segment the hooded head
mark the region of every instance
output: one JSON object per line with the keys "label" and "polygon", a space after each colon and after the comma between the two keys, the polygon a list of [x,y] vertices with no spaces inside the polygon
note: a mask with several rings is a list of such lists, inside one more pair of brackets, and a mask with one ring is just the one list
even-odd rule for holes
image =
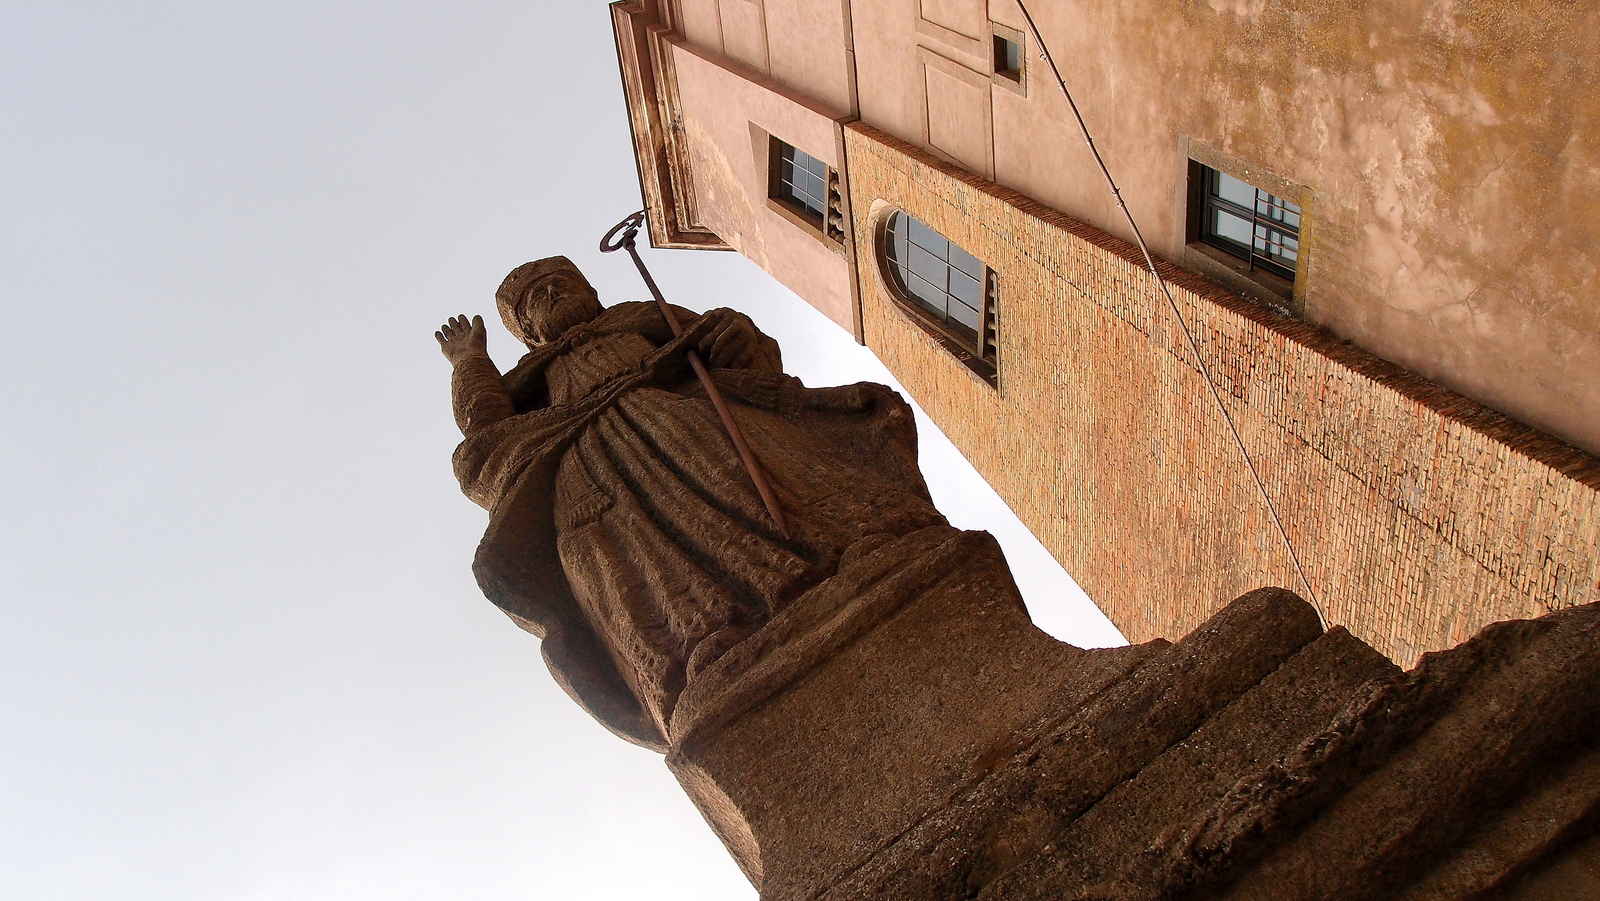
{"label": "hooded head", "polygon": [[527,346],[532,347],[555,339],[572,327],[593,320],[602,310],[595,290],[566,256],[555,256],[524,264],[511,271],[496,293],[497,306],[506,328]]}

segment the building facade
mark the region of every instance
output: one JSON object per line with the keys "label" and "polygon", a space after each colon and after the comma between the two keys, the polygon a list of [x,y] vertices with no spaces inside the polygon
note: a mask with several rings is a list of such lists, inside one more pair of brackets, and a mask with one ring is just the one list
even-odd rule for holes
{"label": "building facade", "polygon": [[[624,0],[611,6],[653,243],[666,247],[733,249],[747,256],[873,350],[1130,640],[1182,635],[1232,598],[1265,584],[1288,586],[1401,664],[1460,641],[1487,623],[1600,600],[1600,307],[1591,296],[1600,266],[1600,93],[1600,39],[1571,4],[1470,5],[1144,0],[1131,4],[1033,0],[1034,31],[1014,0]],[[1148,270],[1040,49],[1041,32],[1170,287],[1170,305]]]}

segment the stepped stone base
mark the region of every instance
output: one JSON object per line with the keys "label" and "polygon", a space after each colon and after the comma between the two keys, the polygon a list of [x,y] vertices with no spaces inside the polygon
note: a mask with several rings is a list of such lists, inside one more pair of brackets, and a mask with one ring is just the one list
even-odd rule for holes
{"label": "stepped stone base", "polygon": [[914,566],[888,571],[906,548],[893,546],[817,588],[686,693],[674,720],[670,766],[768,901],[1094,899],[1102,901],[1201,899],[1600,899],[1600,607],[1591,604],[1534,620],[1498,623],[1453,650],[1428,655],[1408,673],[1341,628],[1323,630],[1313,609],[1287,590],[1263,589],[1244,595],[1182,640],[1110,650],[1080,650],[1045,636],[1029,623],[997,547],[987,535],[935,529],[899,540],[924,544]]}

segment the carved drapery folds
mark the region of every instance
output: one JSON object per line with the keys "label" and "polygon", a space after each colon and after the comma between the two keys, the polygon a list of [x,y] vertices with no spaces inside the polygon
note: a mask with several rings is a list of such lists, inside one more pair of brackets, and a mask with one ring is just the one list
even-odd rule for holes
{"label": "carved drapery folds", "polygon": [[[463,490],[492,513],[474,568],[486,593],[526,628],[545,638],[545,655],[561,683],[604,724],[633,741],[664,748],[674,706],[688,681],[759,629],[800,594],[836,576],[852,556],[892,538],[942,523],[916,468],[914,427],[907,404],[884,386],[865,384],[812,390],[782,372],[777,345],[742,315],[729,310],[678,314],[690,327],[674,341],[656,309],[628,302],[560,327],[500,379],[486,358],[457,366],[455,406],[466,437],[455,458]],[[777,535],[712,408],[682,361],[684,348],[698,348],[780,496],[793,538]],[[562,301],[538,278],[501,301],[512,325]],[[526,322],[518,332],[535,337],[541,328]]]}

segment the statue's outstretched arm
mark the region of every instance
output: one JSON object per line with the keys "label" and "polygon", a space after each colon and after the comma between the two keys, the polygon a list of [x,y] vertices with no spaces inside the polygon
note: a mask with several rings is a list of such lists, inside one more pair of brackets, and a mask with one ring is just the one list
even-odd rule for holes
{"label": "statue's outstretched arm", "polygon": [[458,427],[466,436],[515,414],[512,400],[502,381],[498,370],[488,355],[485,328],[481,315],[469,319],[463,315],[451,318],[436,334],[441,350],[452,365],[452,405]]}

